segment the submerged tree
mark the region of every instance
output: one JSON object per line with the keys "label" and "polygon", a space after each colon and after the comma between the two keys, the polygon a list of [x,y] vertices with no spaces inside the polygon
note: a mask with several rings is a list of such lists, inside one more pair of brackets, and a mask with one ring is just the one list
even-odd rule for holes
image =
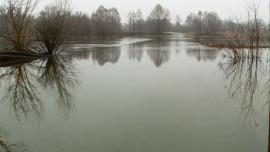
{"label": "submerged tree", "polygon": [[19,51],[29,51],[29,47],[32,41],[31,37],[33,32],[32,27],[33,18],[32,14],[37,4],[37,0],[6,0],[4,4],[1,6],[0,11],[0,15],[2,23],[2,27],[1,27],[4,33],[1,36],[12,44],[14,50]]}
{"label": "submerged tree", "polygon": [[71,13],[70,12],[70,5],[68,1],[69,0],[57,0],[55,3],[47,6],[45,8],[40,14],[39,18],[37,19],[36,30],[38,31],[37,38],[38,36],[38,41],[41,42],[42,50],[43,52],[47,54],[52,55],[59,51],[61,46],[62,46],[67,38],[67,35],[69,31],[70,23],[71,25],[69,18]]}

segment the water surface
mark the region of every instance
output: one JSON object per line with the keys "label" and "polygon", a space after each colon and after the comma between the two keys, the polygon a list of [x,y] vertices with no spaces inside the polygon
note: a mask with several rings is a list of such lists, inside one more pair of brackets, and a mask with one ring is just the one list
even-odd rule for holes
{"label": "water surface", "polygon": [[[199,151],[212,152],[241,152],[267,152],[268,148],[269,76],[269,65],[266,58],[268,53],[262,53],[260,59],[235,61],[225,56],[228,51],[205,47],[179,35],[166,38],[153,40],[124,40],[116,43],[103,45],[91,44],[76,44],[63,56],[29,62],[13,66],[1,68],[0,85],[1,94],[0,117],[0,139],[8,144],[19,143],[14,149],[20,150],[46,152],[71,152],[75,151],[112,152],[195,152]],[[10,133],[1,136],[1,131]]]}

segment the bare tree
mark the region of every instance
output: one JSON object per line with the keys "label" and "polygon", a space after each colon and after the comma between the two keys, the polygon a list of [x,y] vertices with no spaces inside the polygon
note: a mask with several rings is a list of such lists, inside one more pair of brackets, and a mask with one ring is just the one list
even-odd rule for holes
{"label": "bare tree", "polygon": [[190,13],[187,17],[185,21],[186,27],[186,31],[191,32],[191,31],[195,31],[196,30],[195,27],[195,21],[196,15],[194,13]]}
{"label": "bare tree", "polygon": [[230,18],[225,20],[224,19],[222,29],[223,31],[232,32],[236,30],[237,24],[233,21],[234,20]]}
{"label": "bare tree", "polygon": [[92,14],[92,19],[94,26],[95,30],[94,35],[96,36],[105,38],[106,36],[106,34],[105,34],[107,30],[107,28],[105,24],[107,19],[107,10],[104,6],[100,6],[95,13]]}
{"label": "bare tree", "polygon": [[72,14],[71,19],[70,19],[73,24],[74,22],[73,26],[74,25],[69,33],[70,36],[90,36],[92,31],[91,19],[88,15],[88,14],[81,12],[77,12],[74,14]]}
{"label": "bare tree", "polygon": [[120,15],[117,9],[115,8],[106,9],[104,6],[100,6],[97,10],[97,11],[93,13],[91,17],[93,28],[93,35],[99,38],[111,38],[119,32],[121,28],[121,20]]}
{"label": "bare tree", "polygon": [[258,54],[259,52],[259,48],[261,43],[261,39],[260,37],[262,32],[264,28],[262,28],[264,25],[263,21],[259,19],[258,15],[259,9],[260,1],[256,0],[249,0],[251,1],[246,1],[246,5],[247,17],[245,20],[241,20],[241,18],[236,18],[237,26],[235,31],[234,32],[233,38],[235,39],[235,46],[233,47],[246,47],[250,48],[249,54],[250,53],[254,53]]}
{"label": "bare tree", "polygon": [[137,18],[137,14],[134,12],[129,12],[128,15],[128,21],[130,32],[132,32],[133,36],[135,34],[136,24],[137,20],[136,22]]}
{"label": "bare tree", "polygon": [[143,15],[140,9],[138,9],[136,13],[136,18],[137,16],[136,22],[137,20],[137,26],[135,27],[137,27],[136,31],[140,34],[142,34],[143,31],[144,21]]}
{"label": "bare tree", "polygon": [[207,34],[208,35],[213,35],[217,33],[219,29],[222,25],[222,21],[221,20],[217,14],[216,12],[204,12],[202,17],[202,21],[201,21],[199,13],[198,15],[200,20],[199,23],[200,28],[199,26],[199,28],[202,32],[202,27],[200,26],[203,26],[203,33]]}
{"label": "bare tree", "polygon": [[40,15],[37,20],[36,29],[38,31],[37,38],[38,36],[38,41],[41,42],[42,50],[46,54],[52,55],[60,50],[60,47],[64,44],[67,37],[68,31],[69,33],[69,28],[71,25],[70,20],[68,19],[71,15],[70,10],[70,3],[66,0],[57,0],[55,3],[47,6],[45,8],[43,11],[41,11]]}
{"label": "bare tree", "polygon": [[108,28],[108,33],[110,37],[114,37],[112,36],[116,34],[120,31],[121,25],[121,18],[119,13],[117,9],[116,8],[112,8],[107,11],[108,20],[107,18],[107,23],[106,23],[109,29]]}
{"label": "bare tree", "polygon": [[143,26],[144,22],[143,15],[140,9],[139,9],[135,12],[136,11],[129,12],[128,17],[128,21],[129,31],[132,32],[133,36],[136,33],[141,34],[143,30]]}
{"label": "bare tree", "polygon": [[37,0],[6,0],[4,4],[2,5],[0,9],[0,13],[2,24],[2,28],[4,32],[4,34],[0,35],[0,36],[9,41],[12,45],[14,50],[19,51],[29,51],[29,45],[31,44],[32,40],[31,36],[33,31],[31,28],[33,18],[32,14],[37,4]]}
{"label": "bare tree", "polygon": [[178,15],[176,15],[176,20],[175,18],[176,26],[176,31],[179,32],[180,30],[180,28],[182,20],[180,16]]}
{"label": "bare tree", "polygon": [[152,32],[156,34],[160,34],[164,33],[167,27],[169,26],[170,22],[170,14],[169,10],[163,7],[159,4],[157,4],[149,16],[147,20],[149,28]]}
{"label": "bare tree", "polygon": [[247,26],[249,34],[250,46],[253,50],[254,42],[257,48],[259,47],[260,35],[260,30],[258,16],[258,11],[260,2],[259,2],[256,0],[254,1],[252,1],[249,5],[247,1],[247,11],[248,17]]}
{"label": "bare tree", "polygon": [[188,28],[188,31],[196,32],[197,35],[203,35],[201,34],[211,35],[216,34],[221,26],[222,26],[222,22],[217,13],[213,12],[203,12],[199,11],[197,14],[191,13],[190,13],[186,19],[186,23]]}

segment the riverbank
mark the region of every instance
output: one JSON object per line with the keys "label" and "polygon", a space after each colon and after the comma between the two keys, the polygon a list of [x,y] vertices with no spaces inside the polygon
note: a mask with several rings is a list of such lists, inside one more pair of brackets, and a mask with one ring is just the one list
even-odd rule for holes
{"label": "riverbank", "polygon": [[248,39],[247,37],[237,38],[232,35],[228,34],[221,33],[216,35],[198,35],[191,33],[186,33],[185,32],[184,37],[193,39],[195,41],[203,45],[210,47],[221,48],[219,49],[226,48],[238,48],[236,49],[245,48],[270,48],[270,45],[268,41],[267,43],[267,37],[262,37],[260,43],[258,47],[255,44],[255,40],[253,46],[249,44],[248,43]]}

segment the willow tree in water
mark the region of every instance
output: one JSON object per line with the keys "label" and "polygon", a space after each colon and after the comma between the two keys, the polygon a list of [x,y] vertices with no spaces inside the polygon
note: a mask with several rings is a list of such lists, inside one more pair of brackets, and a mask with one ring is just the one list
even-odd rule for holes
{"label": "willow tree in water", "polygon": [[31,36],[33,32],[32,28],[33,18],[32,14],[37,4],[37,0],[5,0],[0,7],[0,18],[1,18],[3,34],[0,37],[2,37],[11,43],[11,44],[13,48],[11,48],[12,50],[21,51],[30,51],[29,49],[30,43],[31,45],[32,40]]}
{"label": "willow tree in water", "polygon": [[61,46],[65,43],[69,29],[70,25],[70,20],[68,19],[71,15],[70,5],[68,1],[66,0],[58,0],[53,4],[49,5],[45,7],[45,9],[41,11],[40,15],[37,20],[36,29],[38,33],[38,40],[41,44],[42,48],[42,51],[46,54],[52,55],[59,51]]}

